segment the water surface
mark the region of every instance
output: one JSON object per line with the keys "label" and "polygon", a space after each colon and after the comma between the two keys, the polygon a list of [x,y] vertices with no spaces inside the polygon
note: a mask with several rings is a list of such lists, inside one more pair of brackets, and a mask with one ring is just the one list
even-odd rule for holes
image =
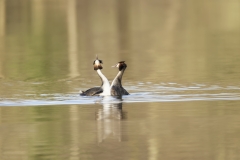
{"label": "water surface", "polygon": [[240,141],[239,132],[240,121],[239,114],[239,107],[240,101],[217,101],[166,102],[156,103],[129,103],[99,104],[77,105],[12,107],[0,107],[1,117],[0,135],[1,137],[1,159],[36,159],[157,159],[161,158],[166,159],[237,159],[240,157],[237,149]]}

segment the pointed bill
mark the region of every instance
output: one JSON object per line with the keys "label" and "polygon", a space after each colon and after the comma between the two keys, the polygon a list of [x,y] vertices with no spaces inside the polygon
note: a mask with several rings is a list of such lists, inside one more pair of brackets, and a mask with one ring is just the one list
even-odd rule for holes
{"label": "pointed bill", "polygon": [[110,67],[117,67],[118,63],[112,66]]}

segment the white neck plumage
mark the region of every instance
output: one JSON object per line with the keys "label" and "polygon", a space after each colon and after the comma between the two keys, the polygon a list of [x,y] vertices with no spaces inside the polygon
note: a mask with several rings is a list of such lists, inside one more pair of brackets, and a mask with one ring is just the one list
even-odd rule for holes
{"label": "white neck plumage", "polygon": [[100,69],[97,69],[97,72],[102,81],[102,86],[101,86],[103,90],[103,92],[99,95],[111,95],[110,88],[110,84],[108,80],[102,73]]}

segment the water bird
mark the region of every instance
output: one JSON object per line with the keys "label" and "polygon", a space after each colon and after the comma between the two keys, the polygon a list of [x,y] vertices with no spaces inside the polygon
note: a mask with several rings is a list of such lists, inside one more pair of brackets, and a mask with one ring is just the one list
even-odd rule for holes
{"label": "water bird", "polygon": [[129,94],[122,86],[122,77],[126,68],[127,68],[127,64],[126,66],[125,61],[121,61],[119,62],[115,65],[111,67],[116,67],[120,70],[119,71],[117,75],[112,82],[111,87],[110,85],[111,95],[114,96],[129,95]]}
{"label": "water bird", "polygon": [[99,87],[94,87],[89,89],[85,91],[79,91],[81,92],[80,95],[83,96],[87,96],[104,95],[110,95],[110,84],[108,80],[103,74],[101,71],[102,68],[103,70],[102,64],[103,64],[102,60],[99,60],[97,54],[96,56],[96,60],[94,60],[93,64],[95,72],[96,70],[102,82],[102,85]]}

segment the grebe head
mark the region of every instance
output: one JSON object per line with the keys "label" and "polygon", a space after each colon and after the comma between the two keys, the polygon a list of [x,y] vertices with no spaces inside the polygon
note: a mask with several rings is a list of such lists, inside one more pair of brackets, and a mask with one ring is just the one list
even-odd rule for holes
{"label": "grebe head", "polygon": [[100,69],[104,68],[102,66],[103,63],[102,60],[99,60],[97,54],[96,57],[96,61],[95,59],[93,63],[94,67],[94,70]]}
{"label": "grebe head", "polygon": [[120,71],[128,67],[127,66],[125,63],[125,61],[121,61],[119,62],[115,65],[111,67],[117,67],[119,70]]}

